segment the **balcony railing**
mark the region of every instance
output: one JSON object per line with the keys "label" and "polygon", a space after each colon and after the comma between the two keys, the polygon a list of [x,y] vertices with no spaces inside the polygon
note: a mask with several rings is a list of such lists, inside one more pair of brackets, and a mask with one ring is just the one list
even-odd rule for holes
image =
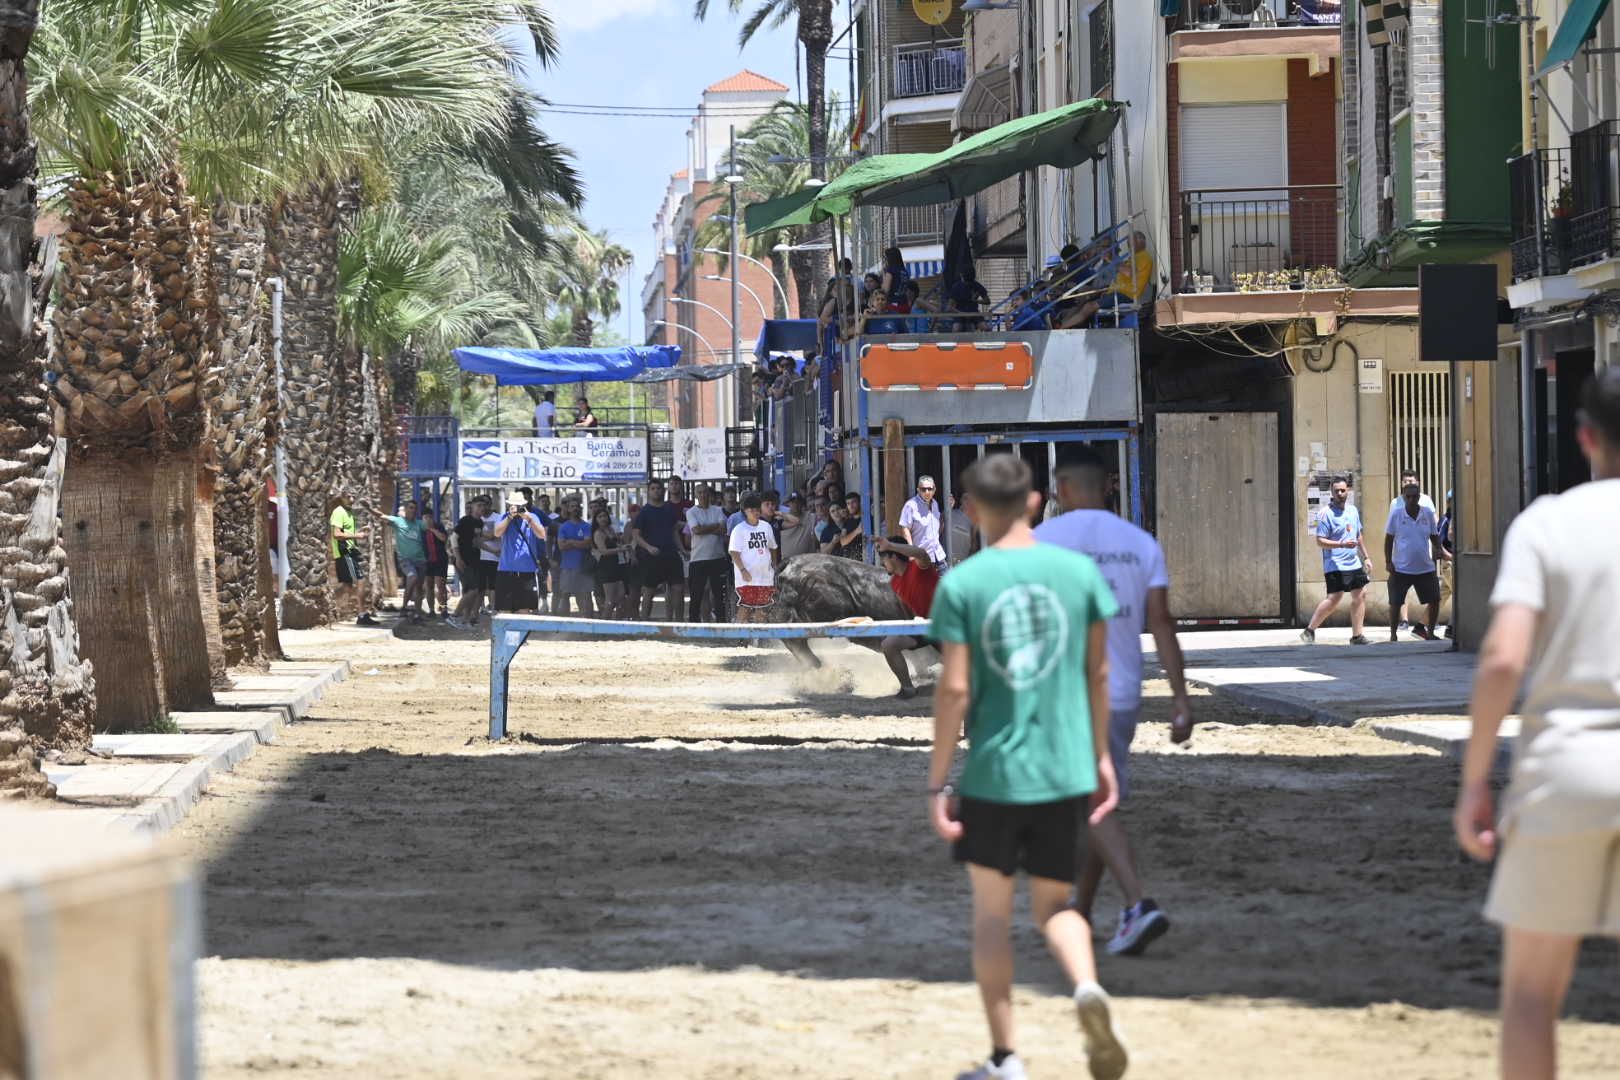
{"label": "balcony railing", "polygon": [[1342,3],[1355,0],[1182,0],[1179,30],[1238,29],[1255,27],[1286,26],[1338,25],[1341,21]]}
{"label": "balcony railing", "polygon": [[1334,287],[1338,281],[1343,194],[1341,185],[1301,185],[1268,189],[1206,189],[1182,191],[1178,221],[1179,259],[1175,277],[1177,292],[1245,292]]}
{"label": "balcony railing", "polygon": [[966,52],[961,38],[946,41],[896,46],[894,52],[894,81],[891,96],[899,98],[959,92],[966,84]]}
{"label": "balcony railing", "polygon": [[945,204],[911,207],[893,208],[894,241],[900,244],[943,243]]}
{"label": "balcony railing", "polygon": [[1611,257],[1620,251],[1617,235],[1620,219],[1615,209],[1620,195],[1620,121],[1606,120],[1572,135],[1569,161],[1572,205],[1569,220],[1569,263],[1579,265]]}
{"label": "balcony railing", "polygon": [[1508,170],[1510,190],[1510,252],[1513,280],[1563,274],[1569,269],[1573,196],[1569,181],[1568,150],[1561,148],[1539,150],[1510,160]]}

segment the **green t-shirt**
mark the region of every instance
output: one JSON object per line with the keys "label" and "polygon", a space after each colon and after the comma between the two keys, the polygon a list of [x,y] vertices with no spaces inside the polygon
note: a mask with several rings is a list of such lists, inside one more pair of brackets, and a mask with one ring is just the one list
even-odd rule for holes
{"label": "green t-shirt", "polygon": [[395,527],[395,552],[401,560],[420,562],[426,561],[425,536],[425,525],[420,519],[408,520],[399,515],[387,515],[387,519]]}
{"label": "green t-shirt", "polygon": [[967,726],[970,746],[957,789],[965,796],[1005,804],[1035,804],[1086,795],[1096,788],[1095,752],[1085,665],[1090,627],[1113,616],[1118,609],[1108,585],[1089,556],[1045,544],[1013,549],[986,548],[942,577],[930,611],[932,637],[971,647],[970,702]]}
{"label": "green t-shirt", "polygon": [[[333,509],[330,518],[330,525],[338,531],[346,533],[355,533],[355,519],[350,511],[344,507],[340,506]],[[334,560],[340,559],[342,555],[340,542],[334,539],[331,543],[331,552]]]}

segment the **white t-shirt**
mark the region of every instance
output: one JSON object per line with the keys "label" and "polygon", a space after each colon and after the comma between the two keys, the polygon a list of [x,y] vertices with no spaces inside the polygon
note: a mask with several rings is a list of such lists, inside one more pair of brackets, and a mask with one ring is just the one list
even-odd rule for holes
{"label": "white t-shirt", "polygon": [[1040,524],[1034,531],[1037,541],[1058,545],[1091,557],[1110,586],[1119,609],[1107,627],[1110,703],[1113,709],[1134,710],[1140,707],[1143,662],[1140,637],[1144,627],[1148,592],[1155,588],[1167,588],[1170,582],[1162,551],[1152,535],[1107,510],[1074,510]]}
{"label": "white t-shirt", "polygon": [[747,569],[751,579],[744,581],[740,570],[734,564],[734,581],[736,585],[769,586],[774,584],[774,571],[771,552],[778,547],[774,531],[769,524],[763,521],[756,525],[751,525],[745,520],[732,530],[727,551],[740,554],[742,567]]}
{"label": "white t-shirt", "polygon": [[[480,560],[498,563],[500,559],[500,547],[501,543],[500,539],[488,540],[480,539]],[[485,529],[492,531],[497,523],[501,520],[504,515],[500,513],[494,513],[484,518]],[[491,544],[495,546],[493,552],[488,548]]]}
{"label": "white t-shirt", "polygon": [[691,531],[694,526],[705,526],[724,525],[727,516],[724,510],[717,505],[711,505],[706,508],[694,505],[685,511],[686,531],[691,539],[690,561],[695,562],[727,558],[727,537],[722,533],[697,535]]}
{"label": "white t-shirt", "polygon": [[1620,826],[1620,542],[1620,478],[1585,483],[1561,494],[1538,499],[1514,520],[1505,538],[1491,605],[1522,604],[1541,613],[1521,711],[1522,727],[1506,809],[1519,828],[1532,833],[1563,833]]}
{"label": "white t-shirt", "polygon": [[536,432],[539,437],[552,437],[555,432],[555,417],[556,407],[553,402],[543,401],[535,406],[534,415]]}
{"label": "white t-shirt", "polygon": [[1392,554],[1393,569],[1403,575],[1426,574],[1437,570],[1430,539],[1439,535],[1438,521],[1432,508],[1420,506],[1415,519],[1407,513],[1404,502],[1391,510],[1386,526],[1386,534],[1395,536]]}

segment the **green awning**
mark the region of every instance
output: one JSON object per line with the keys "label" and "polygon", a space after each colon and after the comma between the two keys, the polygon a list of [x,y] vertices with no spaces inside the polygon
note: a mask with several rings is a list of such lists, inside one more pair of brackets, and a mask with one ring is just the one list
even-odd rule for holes
{"label": "green awning", "polygon": [[1011,176],[1044,165],[1068,169],[1098,158],[1123,112],[1124,104],[1100,99],[1089,99],[1030,116],[1020,117],[977,134],[942,151],[931,154],[880,155],[857,162],[830,184],[750,207],[744,218],[749,234],[792,225],[801,225],[848,213],[852,205],[915,206],[943,203],[969,196]]}
{"label": "green awning", "polygon": [[1572,61],[1583,43],[1591,37],[1608,4],[1608,0],[1572,0],[1559,25],[1543,62],[1536,74],[1540,77]]}

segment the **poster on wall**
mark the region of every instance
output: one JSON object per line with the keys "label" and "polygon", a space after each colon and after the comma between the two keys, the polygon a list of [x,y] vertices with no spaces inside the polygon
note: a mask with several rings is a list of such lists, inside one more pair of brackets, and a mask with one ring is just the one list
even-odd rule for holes
{"label": "poster on wall", "polygon": [[648,475],[649,449],[646,438],[582,437],[557,438],[461,438],[458,476],[463,483],[504,484],[509,482],[552,483],[635,484],[644,482]]}
{"label": "poster on wall", "polygon": [[727,477],[726,429],[722,427],[704,427],[702,428],[678,429],[673,432],[673,473],[689,480],[723,479]]}

